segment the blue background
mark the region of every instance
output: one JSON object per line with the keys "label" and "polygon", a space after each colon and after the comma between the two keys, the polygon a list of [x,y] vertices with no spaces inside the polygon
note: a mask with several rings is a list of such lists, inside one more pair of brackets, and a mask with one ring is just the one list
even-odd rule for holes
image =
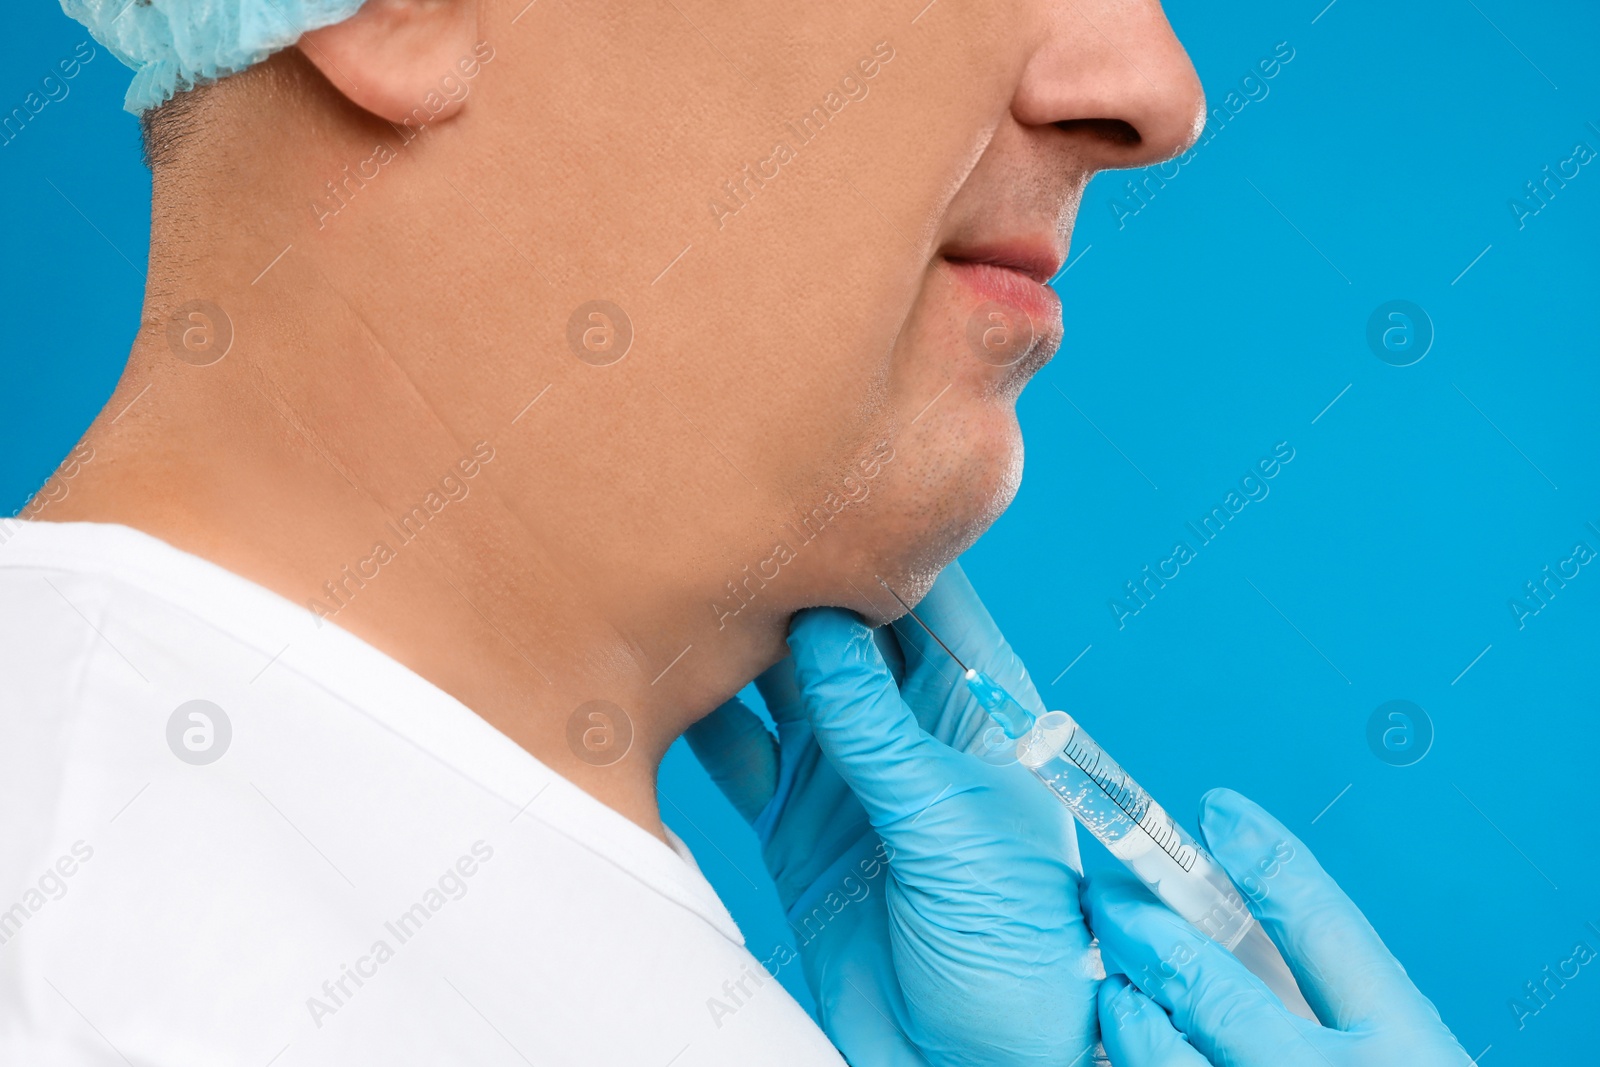
{"label": "blue background", "polygon": [[[1586,967],[1520,1028],[1509,1002],[1581,942],[1599,948],[1600,862],[1595,816],[1600,565],[1588,565],[1520,628],[1508,602],[1582,542],[1600,551],[1600,381],[1595,355],[1600,165],[1588,164],[1520,225],[1509,203],[1582,142],[1599,151],[1595,8],[1572,0],[1530,8],[1502,0],[1211,5],[1179,0],[1168,11],[1202,75],[1214,113],[1281,41],[1295,51],[1274,77],[1139,205],[1109,206],[1133,174],[1101,175],[1087,192],[1062,290],[1069,340],[1020,401],[1029,462],[1019,499],[964,562],[1050,703],[1074,714],[1172,810],[1190,813],[1207,787],[1231,784],[1276,812],[1342,881],[1469,1049],[1487,1065],[1591,1062],[1600,1001],[1600,964]],[[0,154],[6,245],[0,325],[0,512],[21,508],[108,398],[137,325],[148,229],[148,185],[133,119],[119,109],[129,75],[103,50]],[[663,814],[698,855],[761,958],[788,936],[752,837],[679,743],[662,770]],[[0,113],[14,108],[85,35],[50,3],[17,5],[0,46]],[[1426,358],[1403,368],[1378,359],[1366,340],[1370,313],[1394,298],[1419,304],[1436,334]],[[1388,700],[1414,701],[1432,724],[1432,749],[1407,768],[1382,762],[1366,740],[1369,716]],[[1214,542],[1201,547],[1190,529],[1282,441],[1295,455]],[[1183,539],[1197,556],[1120,628],[1109,603]],[[795,966],[780,977],[809,1005]]]}

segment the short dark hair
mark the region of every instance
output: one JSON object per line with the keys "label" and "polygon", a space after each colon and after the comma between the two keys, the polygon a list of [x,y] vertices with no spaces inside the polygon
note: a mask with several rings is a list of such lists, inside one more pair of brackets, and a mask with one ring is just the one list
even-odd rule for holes
{"label": "short dark hair", "polygon": [[159,106],[144,111],[139,117],[145,166],[153,170],[174,160],[181,145],[193,132],[210,86],[200,85],[180,92]]}

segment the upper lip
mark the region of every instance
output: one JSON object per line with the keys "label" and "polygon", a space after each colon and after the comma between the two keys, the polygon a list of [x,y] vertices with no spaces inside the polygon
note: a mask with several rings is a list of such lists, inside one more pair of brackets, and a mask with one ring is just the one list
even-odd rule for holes
{"label": "upper lip", "polygon": [[1019,237],[1002,240],[947,247],[942,253],[949,261],[990,265],[1015,270],[1028,276],[1040,284],[1048,283],[1059,271],[1065,259],[1065,255],[1052,240],[1034,237]]}

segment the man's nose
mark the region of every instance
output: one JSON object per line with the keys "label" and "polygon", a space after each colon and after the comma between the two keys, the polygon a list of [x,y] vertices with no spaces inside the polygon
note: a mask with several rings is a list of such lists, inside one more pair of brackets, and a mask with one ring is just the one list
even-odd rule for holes
{"label": "man's nose", "polygon": [[1012,105],[1013,118],[1025,126],[1051,125],[1087,131],[1086,148],[1098,169],[1146,166],[1181,153],[1194,143],[1205,120],[1204,91],[1187,53],[1176,38],[1157,0],[1045,0],[1045,34],[1030,60]]}

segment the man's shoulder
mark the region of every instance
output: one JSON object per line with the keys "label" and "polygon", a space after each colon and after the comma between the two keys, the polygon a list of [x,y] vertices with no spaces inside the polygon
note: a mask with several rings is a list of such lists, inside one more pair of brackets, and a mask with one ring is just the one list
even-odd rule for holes
{"label": "man's shoulder", "polygon": [[[72,708],[70,698],[109,686],[114,690],[143,679],[118,648],[113,634],[124,625],[119,616],[132,591],[110,570],[80,566],[38,551],[38,543],[18,547],[14,541],[0,547],[0,673],[8,694],[0,714],[14,725],[17,718],[35,716],[43,707],[58,717]],[[110,661],[121,659],[121,671]]]}
{"label": "man's shoulder", "polygon": [[159,580],[138,573],[138,554],[126,554],[123,534],[144,537],[124,528],[96,528],[99,524],[18,523],[5,519],[0,551],[0,674],[7,688],[6,719],[37,718],[43,713],[65,725],[73,714],[98,701],[121,702],[131,693],[150,689],[159,670],[205,675],[213,661],[210,639],[180,602],[162,594]]}
{"label": "man's shoulder", "polygon": [[[0,1034],[0,1061],[32,1062],[83,1028],[65,996],[133,1062],[176,1062],[180,1045],[217,1062],[264,1062],[289,1042],[298,1062],[487,1062],[495,1036],[472,1029],[482,1014],[520,1048],[567,1047],[576,1062],[667,1062],[691,1042],[698,1062],[836,1063],[822,1036],[775,982],[765,982],[734,1023],[708,1006],[756,966],[709,885],[671,850],[545,767],[463,706],[357,639],[231,577],[148,566],[34,540],[0,546],[0,737],[0,982],[51,1008],[21,1030]],[[95,1062],[91,1030],[72,1062]]]}

